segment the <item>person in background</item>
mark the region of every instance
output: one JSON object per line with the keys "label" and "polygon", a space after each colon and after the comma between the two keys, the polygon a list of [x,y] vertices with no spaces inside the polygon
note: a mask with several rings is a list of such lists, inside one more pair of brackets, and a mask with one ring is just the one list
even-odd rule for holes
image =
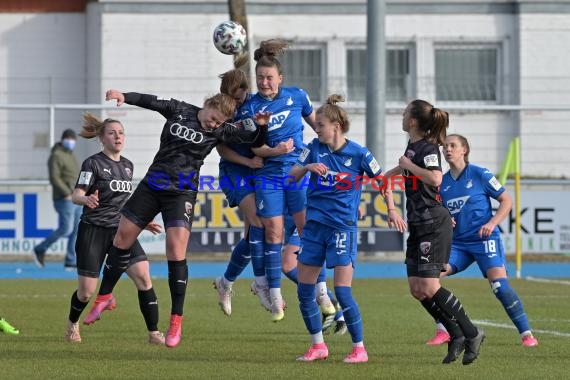
{"label": "person in background", "polygon": [[68,237],[67,248],[64,264],[65,268],[70,270],[76,267],[76,260],[75,245],[77,236],[78,226],[82,209],[81,207],[73,203],[71,197],[79,171],[79,165],[77,160],[73,153],[76,143],[76,135],[74,131],[70,129],[66,129],[62,134],[61,141],[55,144],[52,149],[48,161],[49,180],[52,187],[52,195],[54,207],[58,215],[58,227],[43,241],[38,245],[34,247],[34,259],[37,265],[42,269],[45,265],[45,259],[46,251],[59,239],[63,237]]}
{"label": "person in background", "polygon": [[[522,302],[508,280],[503,243],[499,231],[498,224],[506,218],[512,207],[512,198],[505,189],[488,169],[471,164],[469,160],[470,147],[467,139],[463,135],[453,134],[447,136],[444,150],[445,158],[451,169],[444,174],[441,186],[441,194],[443,203],[454,219],[454,227],[450,258],[442,277],[462,272],[475,261],[479,267],[483,276],[487,278],[493,292],[518,330],[524,347],[538,346],[538,340],[534,337]],[[437,322],[436,335],[428,341],[428,345],[439,345],[449,341],[451,337],[441,322]],[[490,201],[491,197],[499,202],[499,206],[494,215]]]}

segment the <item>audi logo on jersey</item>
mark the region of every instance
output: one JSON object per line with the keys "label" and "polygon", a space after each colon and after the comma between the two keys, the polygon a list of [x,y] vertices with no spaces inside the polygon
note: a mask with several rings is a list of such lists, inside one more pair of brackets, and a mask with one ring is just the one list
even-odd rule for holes
{"label": "audi logo on jersey", "polygon": [[130,181],[126,181],[112,180],[109,184],[110,189],[114,192],[125,192],[129,193],[133,191],[133,186],[131,182]]}
{"label": "audi logo on jersey", "polygon": [[177,123],[173,123],[170,128],[170,133],[174,136],[181,138],[193,143],[199,144],[204,140],[204,136],[202,132],[198,132],[190,128]]}

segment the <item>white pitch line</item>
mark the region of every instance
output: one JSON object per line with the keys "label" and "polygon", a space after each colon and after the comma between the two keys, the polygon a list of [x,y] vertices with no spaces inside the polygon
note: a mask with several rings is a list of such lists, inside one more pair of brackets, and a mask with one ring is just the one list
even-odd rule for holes
{"label": "white pitch line", "polygon": [[531,276],[527,276],[529,277],[525,277],[525,279],[530,281],[546,283],[550,283],[564,285],[570,285],[570,281],[558,280],[554,280],[542,278],[533,277]]}
{"label": "white pitch line", "polygon": [[[482,320],[473,320],[474,323],[480,325],[493,327],[500,328],[512,329],[516,329],[515,326],[508,324],[496,323],[488,321]],[[532,331],[537,333],[565,337],[570,337],[570,333],[566,333],[562,332],[546,330],[534,329]]]}

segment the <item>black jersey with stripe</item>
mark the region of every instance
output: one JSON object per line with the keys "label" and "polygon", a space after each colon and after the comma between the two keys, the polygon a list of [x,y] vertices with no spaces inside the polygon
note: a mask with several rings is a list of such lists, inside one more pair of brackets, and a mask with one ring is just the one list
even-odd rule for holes
{"label": "black jersey with stripe", "polygon": [[120,210],[132,193],[133,187],[132,183],[133,171],[133,165],[131,161],[126,158],[121,156],[119,161],[114,161],[102,152],[100,152],[87,158],[82,164],[80,174],[75,187],[86,191],[86,195],[90,195],[98,191],[99,203],[98,207],[91,209],[86,206],[83,207],[83,212],[81,218],[82,221],[103,227],[117,227],[120,219]]}
{"label": "black jersey with stripe", "polygon": [[199,171],[203,164],[206,157],[218,143],[252,143],[253,147],[263,145],[268,128],[258,128],[254,131],[244,130],[226,122],[218,128],[211,130],[203,129],[198,118],[198,113],[202,108],[174,99],[162,99],[150,94],[130,93],[125,93],[125,103],[134,105],[159,112],[167,119],[163,127],[160,139],[160,146],[148,171],[142,181],[148,184],[151,188],[176,192],[197,191],[199,183]]}
{"label": "black jersey with stripe", "polygon": [[[405,176],[405,185],[407,216],[408,223],[430,223],[443,212],[447,212],[443,207],[438,186],[432,186],[425,183],[419,178],[404,170],[402,174]],[[423,139],[413,143],[409,142],[406,148],[405,155],[408,158],[416,165],[425,169],[442,171],[440,150],[437,145]]]}

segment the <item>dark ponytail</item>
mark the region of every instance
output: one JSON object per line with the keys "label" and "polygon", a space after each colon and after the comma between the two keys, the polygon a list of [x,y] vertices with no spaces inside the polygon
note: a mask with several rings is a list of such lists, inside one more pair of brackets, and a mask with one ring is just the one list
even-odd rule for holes
{"label": "dark ponytail", "polygon": [[423,100],[418,99],[410,102],[410,117],[416,120],[419,128],[423,133],[426,140],[434,144],[441,145],[445,145],[446,131],[449,125],[449,116],[448,112],[435,107],[428,102]]}

